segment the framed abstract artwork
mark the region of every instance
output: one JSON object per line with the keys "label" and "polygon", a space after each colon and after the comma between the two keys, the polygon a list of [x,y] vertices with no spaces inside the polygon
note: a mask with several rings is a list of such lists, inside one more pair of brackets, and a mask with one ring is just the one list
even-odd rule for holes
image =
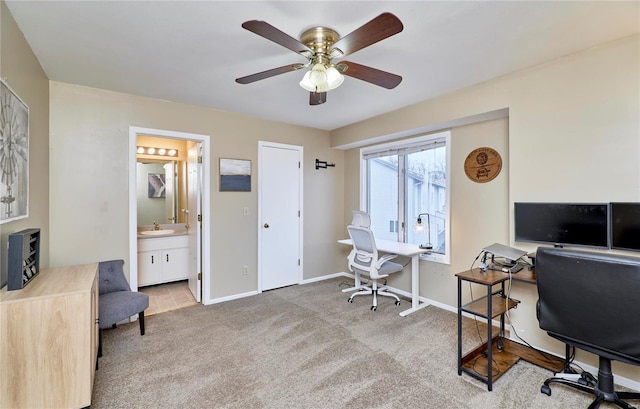
{"label": "framed abstract artwork", "polygon": [[165,174],[158,174],[148,173],[148,198],[166,198],[166,185]]}
{"label": "framed abstract artwork", "polygon": [[219,162],[220,180],[220,191],[251,192],[251,160],[229,159],[220,158]]}
{"label": "framed abstract artwork", "polygon": [[0,209],[0,224],[28,217],[29,189],[28,173],[29,165],[29,108],[11,89],[4,81],[0,80]]}

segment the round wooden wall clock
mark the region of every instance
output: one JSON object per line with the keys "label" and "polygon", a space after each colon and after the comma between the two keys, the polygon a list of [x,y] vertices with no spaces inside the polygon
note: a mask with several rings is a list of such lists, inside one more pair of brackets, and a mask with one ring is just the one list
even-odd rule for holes
{"label": "round wooden wall clock", "polygon": [[500,173],[502,166],[502,160],[500,154],[494,149],[486,147],[481,147],[472,151],[466,158],[464,164],[464,171],[468,178],[473,181],[479,183],[486,183],[496,178]]}

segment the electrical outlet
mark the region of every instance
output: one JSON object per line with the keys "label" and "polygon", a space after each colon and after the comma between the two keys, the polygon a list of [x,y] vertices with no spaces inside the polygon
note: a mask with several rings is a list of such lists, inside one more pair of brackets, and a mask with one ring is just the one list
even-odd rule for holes
{"label": "electrical outlet", "polygon": [[244,267],[243,265],[243,275],[248,275],[249,269],[248,270],[248,266],[245,265]]}

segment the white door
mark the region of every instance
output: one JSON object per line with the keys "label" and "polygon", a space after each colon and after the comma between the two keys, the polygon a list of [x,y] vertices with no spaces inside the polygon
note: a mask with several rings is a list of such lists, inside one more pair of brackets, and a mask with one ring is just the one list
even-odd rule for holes
{"label": "white door", "polygon": [[189,142],[190,146],[188,151],[187,170],[187,181],[188,209],[186,209],[188,223],[190,226],[188,235],[189,239],[188,272],[188,284],[189,288],[197,302],[201,302],[202,281],[201,276],[202,269],[201,246],[201,242],[202,222],[197,220],[201,215],[201,194],[202,188],[201,173],[201,164],[197,159],[202,157],[202,143],[193,143]]}
{"label": "white door", "polygon": [[175,215],[176,199],[175,180],[176,168],[173,162],[170,162],[163,165],[165,172],[165,213],[168,217],[168,220],[164,220],[159,223],[161,224],[172,223],[176,223],[176,213]]}
{"label": "white door", "polygon": [[260,202],[259,217],[259,281],[259,286],[262,291],[299,283],[302,277],[302,256],[301,252],[302,230],[302,170],[301,166],[302,158],[302,147],[297,146],[260,142],[259,198]]}

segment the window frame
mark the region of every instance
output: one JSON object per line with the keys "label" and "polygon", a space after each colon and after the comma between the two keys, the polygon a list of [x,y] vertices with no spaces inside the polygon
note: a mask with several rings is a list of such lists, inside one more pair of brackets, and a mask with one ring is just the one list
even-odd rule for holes
{"label": "window frame", "polygon": [[[450,211],[451,183],[451,130],[436,133],[380,144],[360,148],[360,210],[367,211],[369,183],[367,165],[367,161],[364,157],[373,153],[380,153],[402,149],[407,149],[431,143],[435,144],[443,141],[446,148],[446,169],[445,240],[446,254],[430,253],[421,255],[421,259],[443,264],[450,265],[451,243],[450,237],[451,233]],[[416,221],[405,215],[407,195],[404,182],[400,183],[404,178],[403,171],[405,165],[399,166],[398,177],[399,182],[398,189],[398,214],[399,220],[406,221],[405,225],[398,226],[397,242],[406,242],[407,238],[406,230],[414,225]],[[399,158],[399,164],[406,161]]]}

